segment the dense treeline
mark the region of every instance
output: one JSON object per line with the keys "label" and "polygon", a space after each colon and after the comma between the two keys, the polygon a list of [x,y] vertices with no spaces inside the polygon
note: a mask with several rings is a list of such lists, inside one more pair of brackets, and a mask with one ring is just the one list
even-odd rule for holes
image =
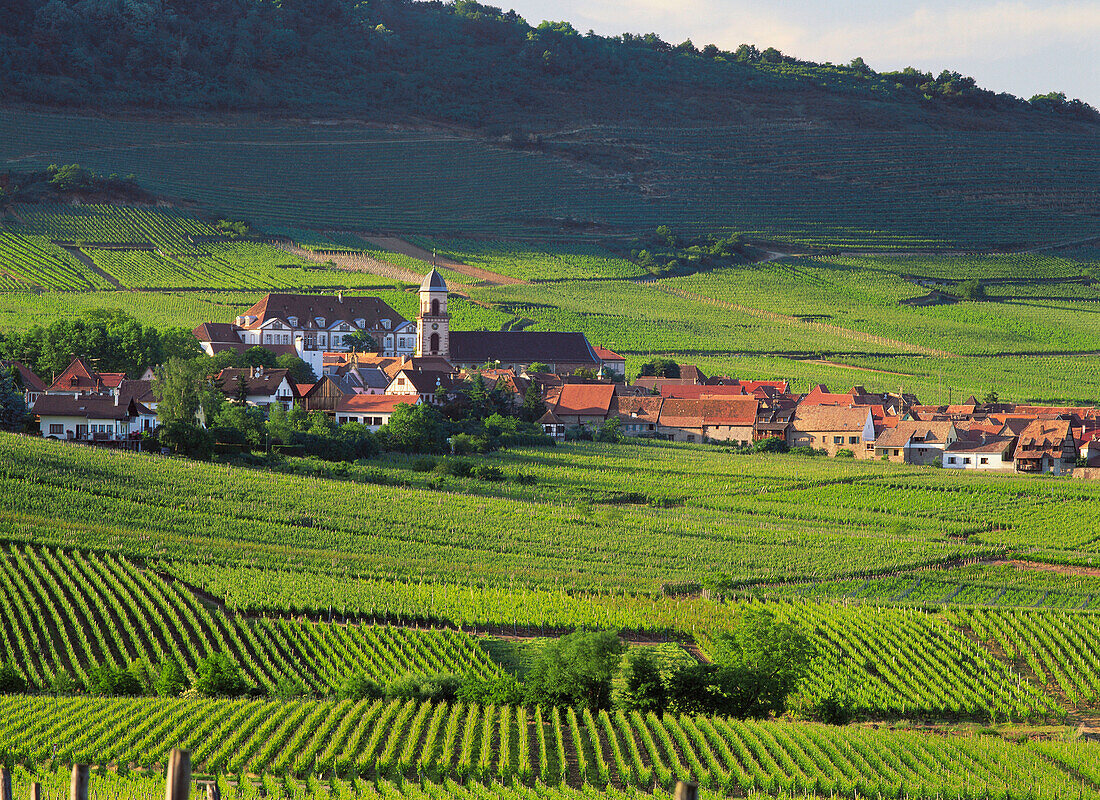
{"label": "dense treeline", "polygon": [[[73,106],[100,106],[351,114],[455,121],[478,126],[530,123],[584,119],[692,120],[727,118],[730,95],[755,97],[762,103],[780,88],[921,105],[928,102],[1001,109],[1027,107],[1020,99],[979,89],[971,79],[947,70],[937,77],[914,70],[879,75],[858,58],[846,66],[801,62],[774,49],[745,44],[733,51],[685,42],[674,46],[654,34],[603,37],[579,32],[567,22],[544,22],[533,27],[516,13],[465,0],[448,3],[401,0],[217,0],[209,4],[186,0],[14,0],[6,5],[0,40],[0,101]],[[1042,110],[1095,118],[1094,110],[1053,93],[1040,98]]]}

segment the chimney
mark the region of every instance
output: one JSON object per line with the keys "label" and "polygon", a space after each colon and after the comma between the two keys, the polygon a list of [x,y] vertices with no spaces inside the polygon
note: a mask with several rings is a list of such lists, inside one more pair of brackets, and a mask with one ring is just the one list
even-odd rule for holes
{"label": "chimney", "polygon": [[342,291],[338,291],[338,302],[342,304]]}

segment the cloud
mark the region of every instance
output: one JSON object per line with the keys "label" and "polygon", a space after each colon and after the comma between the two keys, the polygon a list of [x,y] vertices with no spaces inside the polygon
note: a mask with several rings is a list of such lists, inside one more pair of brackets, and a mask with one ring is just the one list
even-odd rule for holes
{"label": "cloud", "polygon": [[516,9],[534,24],[544,18],[567,19],[582,31],[591,28],[602,34],[654,31],[671,43],[690,38],[698,45],[712,42],[728,50],[743,42],[776,47],[786,53],[805,59],[844,63],[860,55],[874,68],[886,70],[911,65],[925,69],[952,68],[972,75],[989,88],[1023,94],[1056,86],[1093,102],[1100,103],[1100,60],[1095,56],[1100,38],[1100,4],[1093,0],[918,0],[914,3],[897,0],[747,0],[515,0]]}

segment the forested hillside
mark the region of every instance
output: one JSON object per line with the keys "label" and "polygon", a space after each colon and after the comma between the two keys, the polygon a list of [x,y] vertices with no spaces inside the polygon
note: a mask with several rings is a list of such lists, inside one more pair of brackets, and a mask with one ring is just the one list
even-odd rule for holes
{"label": "forested hillside", "polygon": [[655,34],[604,37],[578,32],[568,21],[532,25],[514,13],[467,0],[448,3],[401,0],[288,0],[284,2],[163,0],[104,3],[91,0],[16,0],[6,5],[0,40],[0,101],[62,106],[179,111],[191,109],[366,117],[391,121],[436,120],[509,134],[564,124],[643,122],[670,124],[732,123],[787,116],[793,103],[807,103],[807,116],[885,127],[919,123],[1003,128],[1046,125],[1050,118],[1097,122],[1095,109],[1055,94],[1026,101],[978,88],[972,79],[946,69],[939,77],[913,70],[876,74],[857,56],[845,67],[802,62],[766,45],[745,44],[732,53],[704,43],[669,44]]}

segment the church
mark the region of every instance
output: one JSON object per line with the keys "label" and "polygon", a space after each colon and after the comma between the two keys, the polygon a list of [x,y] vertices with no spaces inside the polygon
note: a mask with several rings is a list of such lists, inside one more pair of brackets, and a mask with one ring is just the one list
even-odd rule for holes
{"label": "church", "polygon": [[449,292],[444,278],[433,268],[423,281],[419,290],[420,306],[417,322],[417,356],[435,356],[444,358],[459,371],[477,369],[487,364],[521,374],[533,363],[547,364],[552,372],[562,375],[570,374],[579,369],[599,370],[603,363],[583,333],[528,331],[451,331],[447,306]]}
{"label": "church", "polygon": [[528,331],[452,331],[448,309],[449,291],[443,276],[433,267],[419,287],[419,309],[415,323],[408,321],[380,298],[285,294],[269,294],[237,317],[233,323],[204,322],[192,331],[208,356],[230,349],[241,352],[257,345],[279,354],[292,353],[310,365],[318,376],[323,373],[325,353],[346,353],[353,349],[353,340],[360,334],[367,334],[378,344],[378,354],[388,358],[429,357],[445,359],[456,371],[477,369],[487,364],[521,374],[533,363],[546,363],[551,371],[564,376],[582,368],[597,372],[603,363],[583,333]]}

